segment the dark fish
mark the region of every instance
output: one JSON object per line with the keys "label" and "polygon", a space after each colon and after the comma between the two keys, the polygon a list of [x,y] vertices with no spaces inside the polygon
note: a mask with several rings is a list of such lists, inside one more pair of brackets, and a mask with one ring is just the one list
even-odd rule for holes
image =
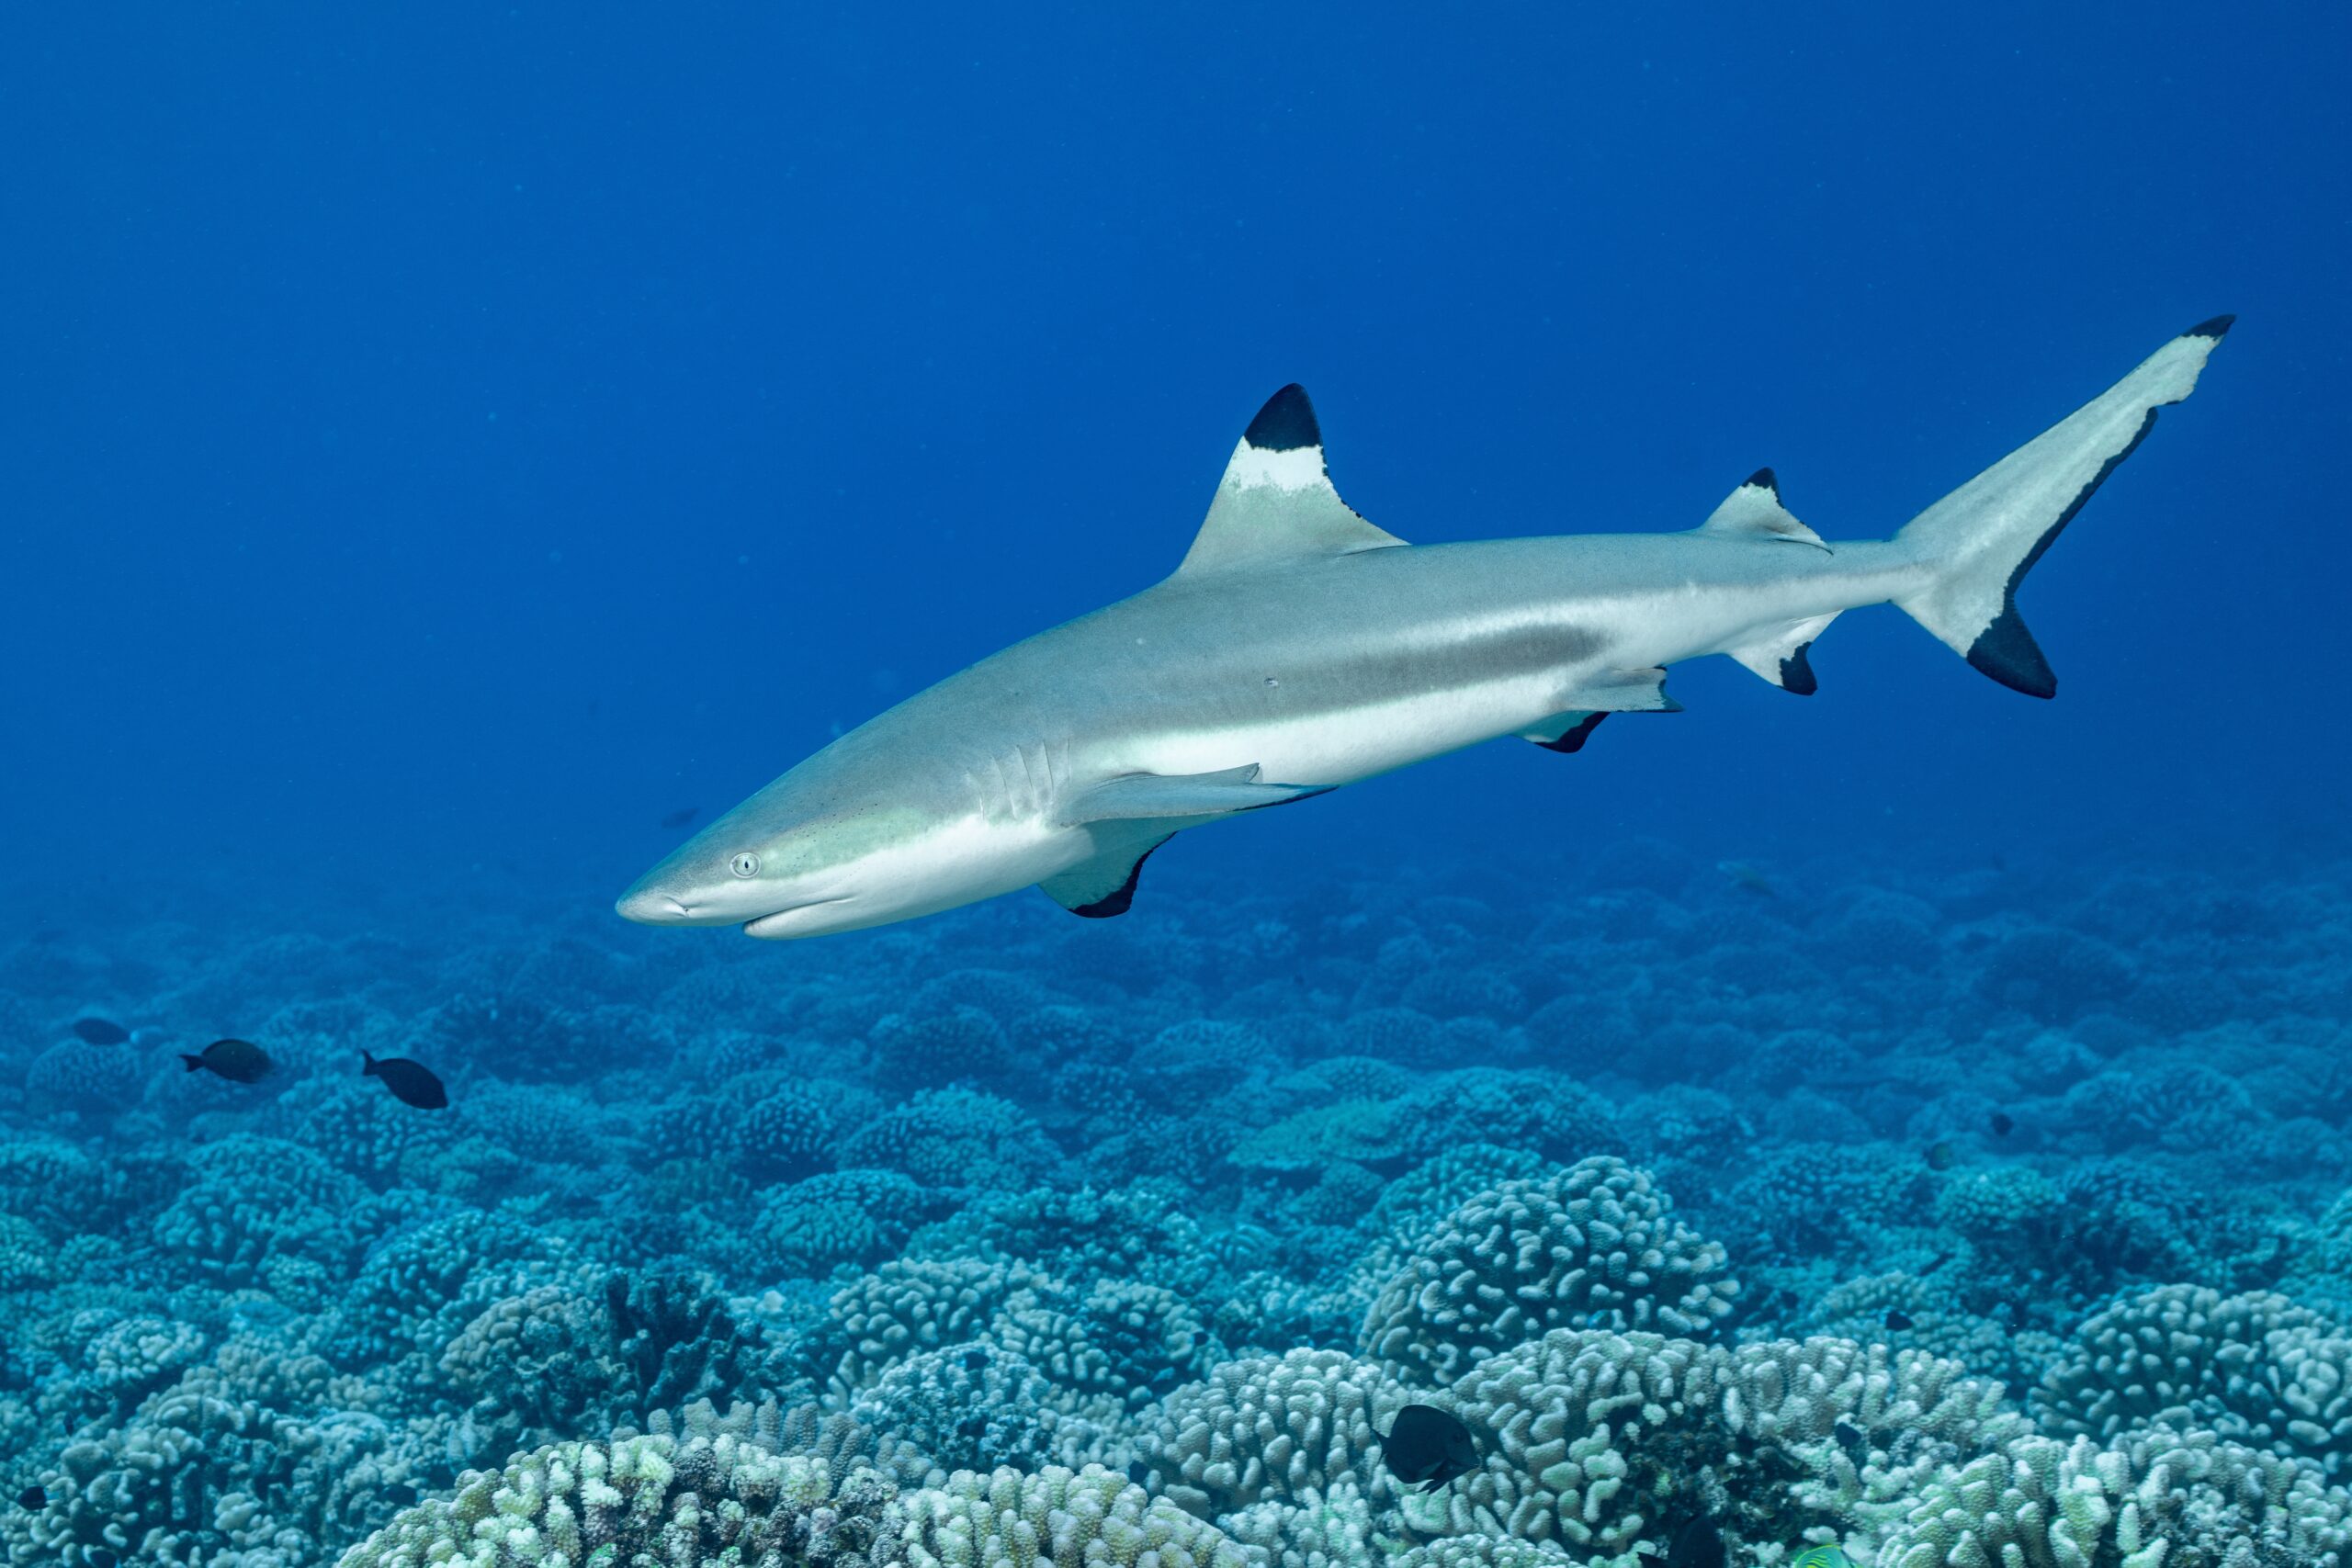
{"label": "dark fish", "polygon": [[127,1043],[131,1039],[130,1032],[113,1021],[98,1016],[86,1016],[75,1021],[71,1027],[74,1033],[84,1042],[96,1045],[107,1045]]}
{"label": "dark fish", "polygon": [[2007,1113],[1996,1111],[1992,1114],[1989,1124],[1996,1136],[2005,1138],[2014,1130],[2015,1122]]}
{"label": "dark fish", "polygon": [[397,1506],[407,1506],[418,1501],[421,1495],[416,1487],[405,1483],[393,1483],[384,1486],[384,1495]]}
{"label": "dark fish", "polygon": [[1910,1330],[1914,1325],[1914,1320],[1900,1309],[1890,1307],[1884,1315],[1884,1325],[1889,1331],[1901,1332]]}
{"label": "dark fish", "polygon": [[1692,1519],[1677,1531],[1666,1559],[1667,1568],[1726,1568],[1727,1554],[1720,1535],[1708,1518],[1702,1517]]}
{"label": "dark fish", "polygon": [[1940,1172],[1950,1169],[1956,1162],[1956,1155],[1951,1143],[1940,1141],[1930,1145],[1925,1152],[1926,1164],[1933,1170]]}
{"label": "dark fish", "polygon": [[1858,1459],[1867,1450],[1867,1443],[1863,1433],[1849,1421],[1841,1417],[1833,1426],[1832,1435],[1838,1447],[1851,1459]]}
{"label": "dark fish", "polygon": [[1937,1253],[1932,1259],[1917,1272],[1922,1276],[1933,1273],[1941,1268],[1952,1258],[1952,1253],[1947,1250]]}
{"label": "dark fish", "polygon": [[44,1508],[48,1500],[45,1489],[39,1485],[32,1485],[17,1494],[16,1500],[18,1506],[29,1511],[35,1511]]}
{"label": "dark fish", "polygon": [[699,814],[699,807],[687,807],[673,810],[664,815],[660,821],[660,826],[666,829],[683,829]]}
{"label": "dark fish", "polygon": [[1148,1484],[1150,1467],[1145,1461],[1137,1460],[1130,1462],[1126,1472],[1129,1483],[1139,1487]]}
{"label": "dark fish", "polygon": [[1408,1484],[1421,1483],[1424,1492],[1434,1492],[1453,1479],[1476,1468],[1479,1462],[1470,1430],[1453,1415],[1429,1404],[1412,1404],[1401,1408],[1387,1433],[1377,1437],[1389,1470]]}
{"label": "dark fish", "polygon": [[426,1110],[446,1108],[449,1101],[440,1078],[421,1064],[406,1058],[378,1059],[363,1050],[363,1076],[374,1076],[382,1080],[395,1098],[411,1106]]}
{"label": "dark fish", "polygon": [[209,1070],[230,1081],[248,1084],[257,1082],[272,1071],[274,1065],[265,1050],[251,1043],[238,1038],[224,1038],[214,1042],[198,1054],[180,1054],[187,1071]]}

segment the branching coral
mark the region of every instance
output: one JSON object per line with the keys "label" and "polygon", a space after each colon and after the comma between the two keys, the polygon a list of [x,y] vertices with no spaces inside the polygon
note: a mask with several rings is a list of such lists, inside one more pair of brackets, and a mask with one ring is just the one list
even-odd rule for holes
{"label": "branching coral", "polygon": [[941,1487],[919,1490],[903,1498],[905,1561],[910,1568],[1022,1568],[1043,1562],[1070,1568],[1250,1568],[1250,1555],[1221,1532],[1098,1466],[1078,1471],[1051,1466],[1034,1475],[1004,1468],[988,1473],[960,1472]]}

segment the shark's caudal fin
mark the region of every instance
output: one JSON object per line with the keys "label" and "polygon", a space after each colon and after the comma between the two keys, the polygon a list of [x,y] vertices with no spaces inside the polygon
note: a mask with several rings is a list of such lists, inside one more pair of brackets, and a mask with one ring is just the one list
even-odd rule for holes
{"label": "shark's caudal fin", "polygon": [[1278,391],[1258,412],[1233,453],[1208,513],[1178,571],[1178,577],[1314,556],[1335,556],[1402,545],[1406,542],[1366,522],[1342,502],[1329,478],[1317,420],[1305,390],[1295,383]]}
{"label": "shark's caudal fin", "polygon": [[1895,603],[1984,674],[2021,693],[2045,698],[2055,695],[2055,675],[2021,620],[2016,603],[2017,587],[2061,531],[2152,428],[2158,408],[2188,398],[2208,356],[2227,332],[2233,319],[2223,315],[2175,337],[2100,397],[1938,502],[1900,531],[1896,540],[1934,573],[1929,587]]}

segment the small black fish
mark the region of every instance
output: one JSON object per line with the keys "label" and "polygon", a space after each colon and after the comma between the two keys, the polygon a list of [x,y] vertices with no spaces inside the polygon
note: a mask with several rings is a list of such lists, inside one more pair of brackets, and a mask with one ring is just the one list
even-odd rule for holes
{"label": "small black fish", "polygon": [[1377,1435],[1388,1469],[1408,1484],[1421,1483],[1424,1492],[1433,1492],[1456,1477],[1476,1468],[1479,1462],[1470,1430],[1453,1415],[1431,1405],[1413,1404],[1400,1409],[1386,1434]]}
{"label": "small black fish", "polygon": [[2007,1113],[1996,1111],[1991,1116],[1989,1125],[1996,1136],[2005,1138],[2014,1130],[2015,1122]]}
{"label": "small black fish", "polygon": [[1858,1459],[1867,1450],[1867,1442],[1863,1433],[1849,1420],[1841,1417],[1833,1425],[1832,1435],[1838,1447],[1851,1459]]}
{"label": "small black fish", "polygon": [[1127,1468],[1126,1475],[1130,1483],[1138,1486],[1148,1485],[1151,1471],[1149,1466],[1145,1461],[1137,1460],[1131,1462]]}
{"label": "small black fish", "polygon": [[1720,1535],[1708,1518],[1702,1517],[1688,1521],[1676,1534],[1666,1558],[1667,1568],[1726,1568],[1727,1554]]}
{"label": "small black fish", "polygon": [[660,820],[660,826],[666,829],[683,829],[699,814],[699,807],[691,806],[673,810],[664,815]]}
{"label": "small black fish", "polygon": [[411,1106],[426,1110],[446,1108],[449,1101],[441,1079],[423,1065],[406,1058],[378,1059],[363,1050],[363,1076],[374,1076],[382,1080],[395,1098]]}
{"label": "small black fish", "polygon": [[1909,1331],[1914,1325],[1914,1320],[1900,1309],[1890,1307],[1884,1316],[1884,1325],[1889,1331],[1895,1332]]}
{"label": "small black fish", "polygon": [[45,1507],[48,1499],[44,1487],[32,1484],[17,1494],[15,1499],[18,1506],[28,1511],[37,1511]]}
{"label": "small black fish", "polygon": [[209,1044],[199,1054],[180,1054],[188,1072],[209,1070],[230,1081],[247,1084],[257,1082],[272,1071],[274,1064],[264,1049],[251,1043],[238,1038],[223,1038]]}
{"label": "small black fish", "polygon": [[76,1020],[71,1026],[73,1032],[84,1042],[96,1045],[107,1045],[127,1043],[131,1037],[129,1031],[111,1020],[93,1015]]}
{"label": "small black fish", "polygon": [[397,1506],[407,1506],[418,1501],[421,1495],[416,1487],[405,1483],[390,1483],[384,1487],[384,1495]]}
{"label": "small black fish", "polygon": [[1950,1250],[1944,1250],[1936,1254],[1930,1261],[1918,1270],[1918,1275],[1923,1276],[1934,1273],[1951,1260],[1953,1255]]}
{"label": "small black fish", "polygon": [[1926,1162],[1930,1169],[1940,1172],[1950,1169],[1956,1162],[1956,1154],[1951,1143],[1940,1141],[1930,1145],[1925,1152]]}

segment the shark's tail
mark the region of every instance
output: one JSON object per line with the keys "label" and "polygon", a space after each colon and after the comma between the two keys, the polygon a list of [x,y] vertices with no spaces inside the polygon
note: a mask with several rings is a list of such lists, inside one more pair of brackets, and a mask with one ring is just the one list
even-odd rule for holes
{"label": "shark's tail", "polygon": [[2026,574],[2109,474],[2138,445],[2154,423],[2156,409],[2188,398],[2209,355],[2234,320],[2222,315],[2171,340],[2101,396],[1935,503],[1901,530],[1896,540],[1933,572],[1928,587],[1895,603],[1991,679],[2030,695],[2050,698],[2057,689],[2054,674],[2018,614],[2015,592]]}

